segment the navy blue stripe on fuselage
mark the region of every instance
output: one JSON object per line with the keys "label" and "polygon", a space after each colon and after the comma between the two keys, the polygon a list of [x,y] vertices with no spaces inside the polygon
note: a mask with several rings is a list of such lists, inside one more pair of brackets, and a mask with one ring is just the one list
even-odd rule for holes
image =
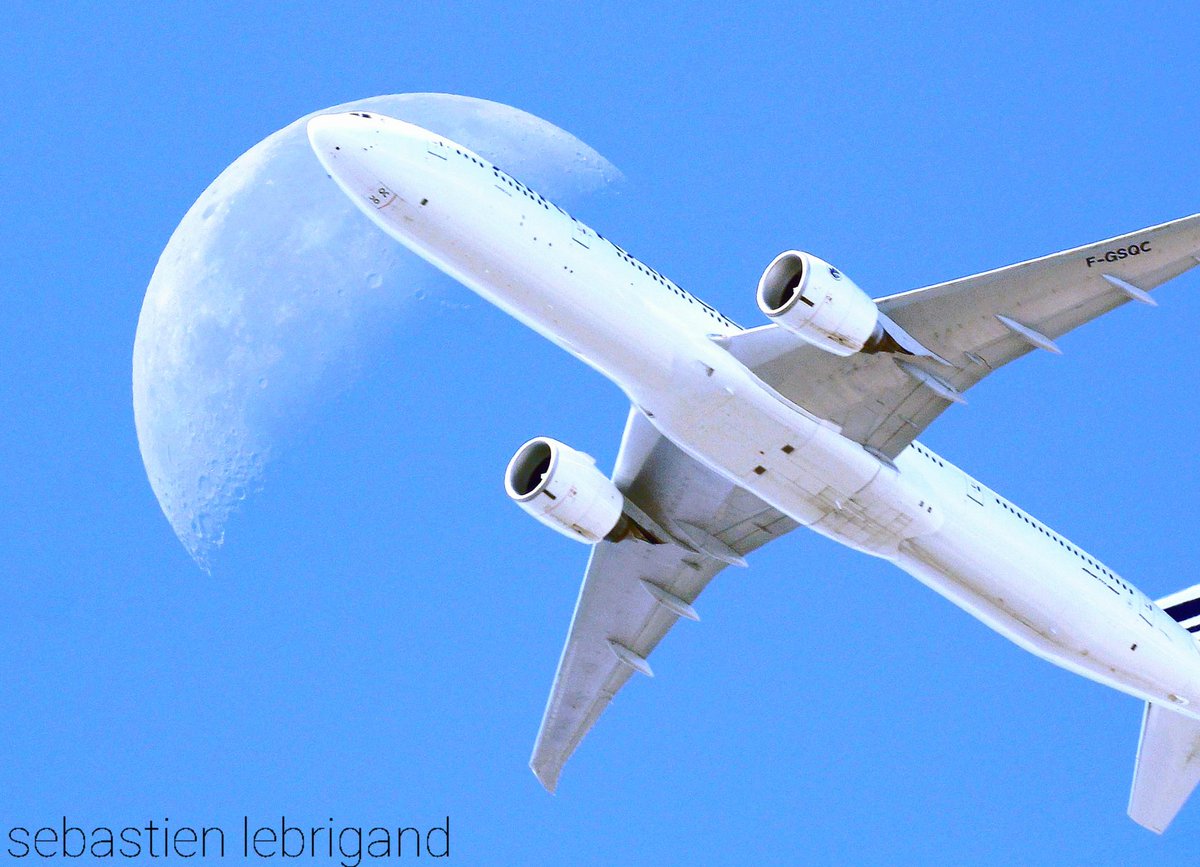
{"label": "navy blue stripe on fuselage", "polygon": [[1166,608],[1165,612],[1169,615],[1177,622],[1182,622],[1200,615],[1200,598],[1188,600]]}

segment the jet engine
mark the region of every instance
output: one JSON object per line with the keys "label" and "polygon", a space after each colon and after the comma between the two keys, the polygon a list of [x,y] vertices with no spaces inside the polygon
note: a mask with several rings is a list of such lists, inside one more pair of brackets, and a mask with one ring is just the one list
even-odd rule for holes
{"label": "jet engine", "polygon": [[538,437],[522,445],[510,461],[505,474],[505,492],[524,510],[542,523],[571,538],[589,544],[595,544],[606,538],[628,535],[630,520],[623,514],[625,499],[612,481],[597,469],[593,458],[551,438]]}
{"label": "jet engine", "polygon": [[757,303],[762,312],[781,326],[805,341],[833,354],[845,357],[862,351],[875,352],[886,339],[884,326],[874,301],[851,280],[826,262],[806,252],[788,251],[776,257],[763,273],[757,288]]}

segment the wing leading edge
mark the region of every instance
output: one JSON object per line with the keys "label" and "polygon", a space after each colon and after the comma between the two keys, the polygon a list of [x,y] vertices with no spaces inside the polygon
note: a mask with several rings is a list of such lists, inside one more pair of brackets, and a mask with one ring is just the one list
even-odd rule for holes
{"label": "wing leading edge", "polygon": [[714,576],[732,560],[793,529],[797,524],[752,495],[717,476],[661,436],[636,408],[630,411],[613,480],[631,502],[681,541],[677,544],[652,544],[642,541],[603,542],[594,546],[530,762],[531,769],[546,788],[554,792],[563,766],[592,725],[634,672],[651,674],[647,657],[680,618],[698,619],[692,604]]}

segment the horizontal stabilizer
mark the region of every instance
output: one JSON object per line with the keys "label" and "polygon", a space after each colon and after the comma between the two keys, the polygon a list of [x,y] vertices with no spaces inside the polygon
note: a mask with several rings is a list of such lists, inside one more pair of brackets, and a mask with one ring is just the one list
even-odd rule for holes
{"label": "horizontal stabilizer", "polygon": [[1200,721],[1182,715],[1167,707],[1150,703],[1146,706],[1128,811],[1131,818],[1140,825],[1161,834],[1173,820],[1200,780]]}
{"label": "horizontal stabilizer", "polygon": [[1192,633],[1200,633],[1200,585],[1195,585],[1186,589],[1178,591],[1168,596],[1156,601],[1157,605],[1177,622]]}

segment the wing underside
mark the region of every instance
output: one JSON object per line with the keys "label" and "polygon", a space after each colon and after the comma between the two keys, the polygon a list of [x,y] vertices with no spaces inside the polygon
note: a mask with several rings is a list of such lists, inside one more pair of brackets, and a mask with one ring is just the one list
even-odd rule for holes
{"label": "wing underside", "polygon": [[742,555],[793,529],[797,524],[747,492],[718,477],[670,443],[635,408],[629,417],[614,479],[627,498],[680,541],[657,544],[634,540],[599,543],[592,553],[530,763],[541,783],[553,792],[562,767],[610,701],[635,672],[650,673],[648,656],[680,617],[696,619],[693,603],[710,581],[734,555]]}
{"label": "wing underside", "polygon": [[[895,457],[948,406],[989,373],[1036,348],[1055,350],[1058,337],[1130,300],[1153,303],[1146,292],[1200,263],[1200,214],[1080,248],[878,300],[880,311],[931,353],[930,357],[884,353],[836,357],[770,325],[720,339],[729,351],[781,395],[815,415],[839,425],[843,434],[883,457]],[[704,467],[660,435],[635,408],[630,414],[613,478],[630,503],[664,530],[664,544],[633,540],[600,543],[593,550],[530,763],[539,780],[553,792],[564,764],[610,701],[635,671],[650,675],[649,655],[680,617],[695,618],[694,602],[714,576],[729,563],[797,526],[792,520]]]}
{"label": "wing underside", "polygon": [[732,336],[727,343],[729,350],[775,390],[815,415],[839,424],[844,435],[890,458],[898,454],[947,407],[994,370],[1038,348],[1056,350],[1055,339],[1131,300],[1153,304],[1147,291],[1200,264],[1200,214],[1064,252],[877,300],[878,308],[918,342],[946,361],[885,353],[838,357],[795,339],[773,324]]}

